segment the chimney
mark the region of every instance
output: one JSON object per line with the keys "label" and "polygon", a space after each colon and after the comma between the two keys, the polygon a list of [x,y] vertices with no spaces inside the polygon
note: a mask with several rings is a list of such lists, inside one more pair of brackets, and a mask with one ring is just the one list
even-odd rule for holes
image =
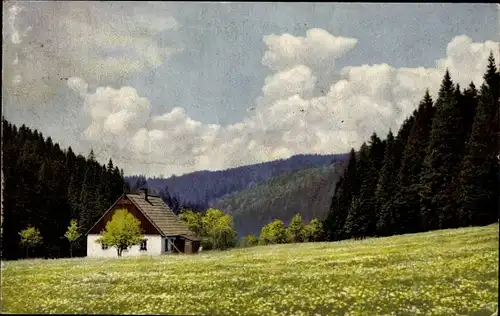
{"label": "chimney", "polygon": [[146,200],[148,199],[148,189],[146,188],[142,188],[139,190],[140,192],[141,197],[145,198],[143,199]]}

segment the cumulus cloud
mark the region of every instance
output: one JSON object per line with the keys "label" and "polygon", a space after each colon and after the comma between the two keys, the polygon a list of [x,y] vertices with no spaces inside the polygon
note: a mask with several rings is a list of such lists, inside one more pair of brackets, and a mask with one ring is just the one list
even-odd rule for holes
{"label": "cumulus cloud", "polygon": [[78,76],[93,85],[119,84],[125,79],[140,71],[157,67],[165,62],[167,58],[181,49],[162,42],[159,36],[164,32],[178,28],[178,22],[160,7],[154,14],[145,11],[142,5],[126,3],[52,2],[26,2],[20,3],[4,2],[3,65],[3,92],[13,103],[28,106],[49,102],[60,88],[64,87],[65,78]]}
{"label": "cumulus cloud", "polygon": [[343,55],[354,47],[358,39],[332,36],[329,32],[322,29],[315,28],[307,31],[305,37],[299,37],[288,34],[278,35],[273,34],[264,36],[264,41],[268,47],[262,59],[262,63],[275,71],[292,68],[298,64],[302,64],[314,69],[318,69],[319,67],[323,66],[325,62],[329,62]]}
{"label": "cumulus cloud", "polygon": [[[171,175],[206,169],[213,170],[286,157],[301,153],[341,153],[358,146],[375,132],[384,138],[390,128],[395,132],[403,121],[416,107],[428,87],[432,95],[436,95],[446,67],[450,69],[452,77],[465,87],[473,78],[476,84],[480,84],[486,67],[487,56],[492,50],[499,61],[498,42],[475,43],[466,36],[454,37],[448,45],[445,57],[437,61],[435,68],[396,68],[386,64],[364,65],[346,67],[337,71],[339,79],[331,82],[325,94],[315,94],[313,90],[317,79],[333,69],[318,67],[325,59],[332,63],[355,46],[356,40],[336,37],[323,30],[314,29],[307,32],[306,37],[296,37],[288,34],[267,36],[263,38],[268,47],[262,62],[274,71],[266,80],[256,104],[243,121],[227,126],[201,123],[190,118],[180,106],[162,115],[151,115],[149,100],[142,97],[134,88],[126,87],[119,89],[99,87],[93,92],[88,91],[82,94],[84,101],[83,114],[87,120],[84,138],[92,143],[103,158],[111,157],[123,166],[127,173],[138,173]],[[88,88],[81,80],[73,78],[67,84],[79,93]]]}

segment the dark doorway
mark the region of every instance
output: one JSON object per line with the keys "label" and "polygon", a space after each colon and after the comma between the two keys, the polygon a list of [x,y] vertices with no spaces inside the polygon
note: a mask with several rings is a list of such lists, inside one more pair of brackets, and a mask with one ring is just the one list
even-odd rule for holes
{"label": "dark doorway", "polygon": [[177,237],[175,241],[174,242],[175,247],[173,248],[174,252],[179,252],[184,253],[185,251],[185,240],[182,238]]}

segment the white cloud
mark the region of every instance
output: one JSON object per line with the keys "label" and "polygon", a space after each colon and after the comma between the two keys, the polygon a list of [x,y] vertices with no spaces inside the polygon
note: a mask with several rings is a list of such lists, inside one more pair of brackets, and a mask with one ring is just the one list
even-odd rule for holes
{"label": "white cloud", "polygon": [[84,95],[87,93],[88,85],[83,79],[76,77],[69,77],[67,82],[68,86],[69,87],[74,91],[79,93],[79,94],[83,96]]}
{"label": "white cloud", "polygon": [[322,29],[313,28],[307,31],[306,37],[297,37],[289,34],[277,35],[273,34],[264,36],[264,41],[268,47],[262,59],[262,63],[275,71],[289,69],[301,64],[309,67],[313,69],[317,69],[321,67],[326,63],[343,55],[354,47],[358,39],[341,37],[336,37]]}
{"label": "white cloud", "polygon": [[[81,78],[92,85],[118,84],[135,73],[160,66],[173,54],[179,52],[180,48],[172,47],[161,42],[158,36],[163,32],[179,28],[177,21],[160,10],[154,13],[148,12],[138,4],[106,4],[79,2],[62,2],[44,3],[28,2],[21,7],[17,4],[4,4],[4,8],[8,8],[6,15],[9,26],[3,36],[5,45],[3,49],[4,59],[3,67],[5,83],[3,88],[5,95],[12,99],[11,103],[31,106],[49,102],[59,88],[64,87],[64,79],[76,76]],[[22,85],[15,79],[21,76]]]}
{"label": "white cloud", "polygon": [[[466,36],[455,37],[448,45],[446,57],[438,61],[436,68],[394,68],[388,64],[366,65],[346,67],[339,71],[340,79],[332,83],[324,95],[313,95],[315,79],[331,69],[316,67],[326,58],[333,62],[353,47],[357,40],[335,37],[322,30],[312,29],[305,38],[288,35],[264,37],[268,47],[262,62],[276,71],[267,78],[256,106],[242,122],[226,126],[203,124],[190,118],[180,106],[162,115],[151,117],[149,101],[140,97],[138,92],[129,86],[118,89],[100,87],[93,93],[87,92],[84,96],[84,112],[87,119],[85,139],[98,144],[103,158],[111,156],[129,173],[165,174],[181,173],[204,169],[219,169],[285,157],[300,153],[341,153],[358,146],[375,132],[384,138],[390,127],[395,133],[402,122],[417,106],[428,87],[435,97],[446,67],[450,67],[451,76],[464,86],[473,78],[479,86],[486,68],[487,56],[492,49],[496,59],[500,60],[496,42],[474,43]],[[86,86],[81,81],[73,79],[67,83],[79,92]]]}
{"label": "white cloud", "polygon": [[274,100],[280,100],[296,94],[307,95],[313,91],[317,78],[312,73],[311,69],[303,65],[298,65],[293,68],[276,73],[266,78],[264,87],[262,88],[263,96],[262,100],[258,100],[261,102],[271,102]]}

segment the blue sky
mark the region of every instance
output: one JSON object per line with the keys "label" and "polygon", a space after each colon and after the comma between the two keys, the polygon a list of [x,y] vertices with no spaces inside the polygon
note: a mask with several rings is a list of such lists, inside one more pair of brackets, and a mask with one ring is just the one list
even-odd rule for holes
{"label": "blue sky", "polygon": [[219,169],[306,153],[338,153],[360,145],[374,130],[384,137],[389,128],[396,129],[417,104],[427,87],[434,93],[446,67],[450,68],[453,78],[464,85],[473,80],[479,85],[490,49],[498,56],[498,38],[499,12],[496,4],[377,4],[303,3],[195,3],[29,2],[4,2],[4,79],[3,94],[4,116],[17,124],[24,124],[40,130],[65,146],[69,145],[84,155],[93,147],[99,159],[113,158],[127,173],[178,174],[203,169]]}

